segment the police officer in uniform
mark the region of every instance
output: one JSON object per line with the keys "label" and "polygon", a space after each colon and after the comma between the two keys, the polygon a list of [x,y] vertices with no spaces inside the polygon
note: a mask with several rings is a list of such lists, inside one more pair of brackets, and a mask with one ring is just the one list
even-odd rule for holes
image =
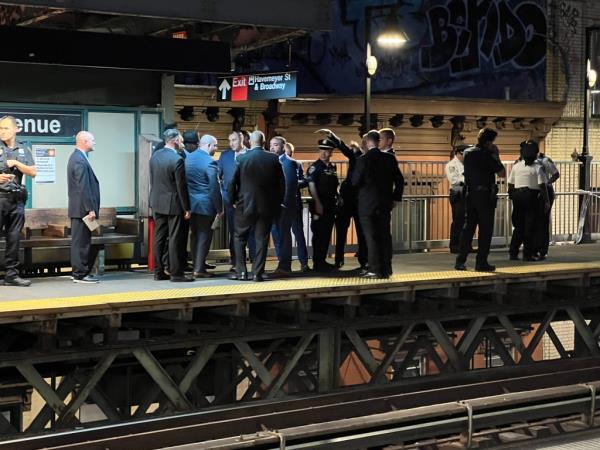
{"label": "police officer in uniform", "polygon": [[307,178],[312,199],[310,204],[313,253],[313,267],[315,271],[331,271],[335,266],[326,262],[326,258],[336,215],[338,195],[338,179],[335,165],[330,162],[332,152],[336,145],[332,140],[327,138],[318,141],[319,149],[319,159],[312,163],[307,172]]}
{"label": "police officer in uniform", "polygon": [[354,219],[357,236],[358,244],[357,258],[360,266],[360,270],[366,272],[368,267],[367,252],[367,247],[362,227],[360,223],[358,212],[358,193],[356,188],[352,186],[351,179],[356,166],[356,162],[363,153],[360,148],[356,143],[351,143],[349,147],[336,135],[330,130],[325,129],[320,131],[328,132],[329,138],[348,160],[348,167],[345,179],[341,182],[340,189],[341,204],[338,209],[335,223],[336,235],[335,258],[335,265],[338,269],[344,265],[344,257],[347,234],[351,219]]}
{"label": "police officer in uniform", "polygon": [[518,260],[519,246],[524,243],[523,256],[523,261],[539,261],[536,253],[539,243],[540,234],[535,232],[539,225],[539,219],[543,216],[544,212],[550,209],[550,204],[546,185],[547,179],[541,162],[537,159],[538,151],[538,144],[534,141],[529,140],[521,143],[520,148],[520,159],[511,170],[508,180],[508,192],[513,204],[512,218],[513,230],[509,253],[511,260]]}
{"label": "police officer in uniform", "polygon": [[475,231],[479,227],[478,249],[475,270],[480,271],[495,271],[495,266],[489,264],[487,259],[489,254],[493,232],[494,218],[498,190],[494,176],[505,177],[505,170],[500,160],[498,148],[494,143],[498,133],[490,128],[485,128],[479,131],[477,145],[464,151],[464,173],[466,189],[466,222],[461,232],[459,251],[455,265],[455,270],[467,270],[465,265]]}
{"label": "police officer in uniform", "polygon": [[451,254],[459,254],[460,233],[464,225],[465,217],[465,197],[463,192],[464,186],[464,176],[463,153],[468,146],[466,145],[458,145],[453,152],[455,156],[445,165],[445,173],[449,183],[449,200],[452,212],[452,222],[450,230],[450,241],[449,245]]}
{"label": "police officer in uniform", "polygon": [[26,187],[22,185],[23,174],[34,178],[37,172],[32,155],[29,149],[21,146],[16,142],[17,126],[16,119],[10,115],[0,118],[0,182],[0,232],[5,231],[6,240],[5,261],[6,271],[4,285],[24,287],[31,285],[31,281],[20,278],[18,269],[19,261],[19,248],[20,234],[24,224],[25,214],[24,210],[27,197]]}

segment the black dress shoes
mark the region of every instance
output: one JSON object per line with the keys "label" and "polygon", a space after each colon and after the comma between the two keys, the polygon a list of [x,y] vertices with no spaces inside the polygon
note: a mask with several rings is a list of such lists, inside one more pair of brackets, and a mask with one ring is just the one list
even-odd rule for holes
{"label": "black dress shoes", "polygon": [[261,282],[269,280],[269,278],[267,275],[263,274],[256,274],[255,276],[254,274],[253,281],[256,282]]}
{"label": "black dress shoes", "polygon": [[494,272],[496,269],[496,267],[487,263],[483,264],[476,265],[475,270],[481,272]]}
{"label": "black dress shoes", "polygon": [[463,263],[456,262],[454,268],[459,271],[466,271],[467,269],[466,265]]}
{"label": "black dress shoes", "polygon": [[164,272],[159,272],[154,274],[154,280],[156,281],[160,281],[169,280],[170,278],[171,277]]}
{"label": "black dress shoes", "polygon": [[190,282],[194,281],[194,279],[193,277],[181,276],[171,276],[170,279],[171,282]]}
{"label": "black dress shoes", "polygon": [[235,272],[228,275],[228,279],[232,280],[247,281],[248,281],[248,276],[246,272],[242,272],[239,274],[236,272]]}
{"label": "black dress shoes", "polygon": [[205,269],[211,269],[211,270],[216,268],[216,265],[210,264],[205,262],[204,267],[205,265]]}

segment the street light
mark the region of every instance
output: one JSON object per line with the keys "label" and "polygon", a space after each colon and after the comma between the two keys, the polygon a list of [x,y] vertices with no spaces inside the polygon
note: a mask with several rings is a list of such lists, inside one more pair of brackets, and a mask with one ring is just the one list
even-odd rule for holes
{"label": "street light", "polygon": [[[365,131],[368,132],[371,127],[370,121],[371,109],[371,78],[375,75],[377,68],[377,60],[371,52],[371,31],[372,13],[375,8],[382,9],[386,7],[368,6],[365,9],[365,67],[366,65],[365,78],[364,113],[364,119]],[[385,25],[379,34],[376,41],[379,46],[389,49],[396,49],[401,47],[408,41],[408,37],[405,32],[401,29],[397,15],[397,10],[394,9],[387,19]]]}

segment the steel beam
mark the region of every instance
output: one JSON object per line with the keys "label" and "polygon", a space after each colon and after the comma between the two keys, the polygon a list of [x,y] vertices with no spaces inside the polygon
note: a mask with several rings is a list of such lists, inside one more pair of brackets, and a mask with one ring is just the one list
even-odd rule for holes
{"label": "steel beam", "polygon": [[131,16],[141,16],[186,21],[209,22],[289,28],[296,28],[312,30],[326,30],[331,28],[330,17],[330,0],[304,0],[300,2],[293,0],[255,0],[250,4],[245,0],[171,0],[167,2],[156,0],[108,2],[100,0],[21,0],[19,1],[1,1],[0,4],[51,8],[72,11]]}

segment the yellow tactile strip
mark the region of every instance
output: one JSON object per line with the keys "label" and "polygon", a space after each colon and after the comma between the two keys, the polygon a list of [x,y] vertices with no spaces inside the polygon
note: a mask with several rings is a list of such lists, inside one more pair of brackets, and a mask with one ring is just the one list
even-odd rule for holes
{"label": "yellow tactile strip", "polygon": [[500,268],[494,273],[450,271],[419,272],[393,275],[389,280],[367,280],[357,277],[324,278],[308,277],[270,281],[262,283],[237,283],[186,288],[123,292],[83,296],[17,300],[0,302],[0,316],[22,314],[26,315],[67,312],[79,309],[88,310],[96,307],[115,310],[143,303],[159,304],[175,300],[201,301],[204,299],[221,300],[225,303],[234,300],[278,296],[284,294],[298,294],[299,291],[306,295],[326,293],[330,289],[335,291],[342,290],[358,291],[363,288],[371,289],[390,288],[424,284],[469,282],[488,279],[513,279],[521,275],[532,276],[547,276],[565,272],[579,272],[600,271],[600,260],[599,262],[544,264]]}

